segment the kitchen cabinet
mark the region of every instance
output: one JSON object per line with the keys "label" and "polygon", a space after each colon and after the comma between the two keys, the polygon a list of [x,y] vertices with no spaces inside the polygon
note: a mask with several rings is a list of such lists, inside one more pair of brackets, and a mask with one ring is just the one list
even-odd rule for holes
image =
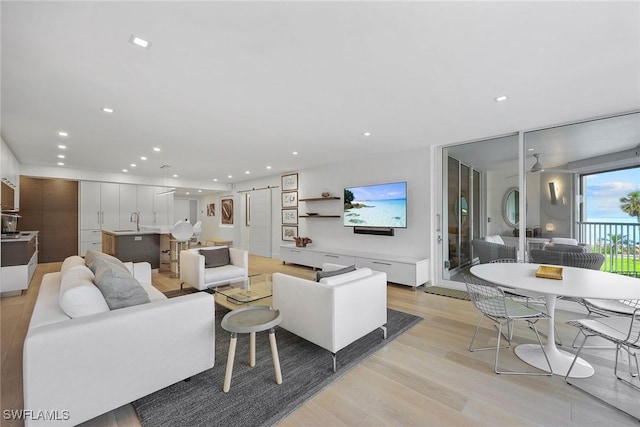
{"label": "kitchen cabinet", "polygon": [[19,209],[20,169],[19,163],[11,150],[3,139],[1,145],[0,159],[1,163],[0,162],[1,178],[2,182],[14,190],[14,196],[13,205],[14,209]]}
{"label": "kitchen cabinet", "polygon": [[155,225],[155,210],[154,205],[155,191],[155,187],[151,186],[141,186],[143,185],[137,187],[137,211],[140,216],[140,225]]}
{"label": "kitchen cabinet", "polygon": [[2,253],[2,262],[0,288],[0,292],[18,292],[28,288],[30,282],[34,274],[38,259],[38,231],[24,231],[16,238],[2,239],[1,245]]}
{"label": "kitchen cabinet", "polygon": [[132,212],[138,212],[140,216],[139,225],[144,226],[161,226],[173,224],[173,194],[156,195],[167,188],[161,187],[127,184],[83,181],[80,184],[80,228],[78,250],[79,256],[84,256],[88,249],[102,251],[102,230],[113,230],[136,229],[135,217],[132,222]]}
{"label": "kitchen cabinet", "polygon": [[131,214],[138,211],[137,202],[137,196],[138,186],[129,184],[119,184],[119,225],[118,229],[136,229],[136,220]]}

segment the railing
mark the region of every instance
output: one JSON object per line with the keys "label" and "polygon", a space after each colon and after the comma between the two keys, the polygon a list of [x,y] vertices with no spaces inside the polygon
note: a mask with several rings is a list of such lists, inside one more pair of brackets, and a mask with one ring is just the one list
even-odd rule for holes
{"label": "railing", "polygon": [[605,261],[603,265],[602,270],[635,277],[640,277],[640,223],[579,222],[578,223],[578,240],[589,245],[591,252],[596,252],[605,255]]}

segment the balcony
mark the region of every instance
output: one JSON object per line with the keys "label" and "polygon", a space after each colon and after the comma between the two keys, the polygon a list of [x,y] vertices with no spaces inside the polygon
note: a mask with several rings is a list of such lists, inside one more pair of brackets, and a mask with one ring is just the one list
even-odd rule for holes
{"label": "balcony", "polygon": [[589,244],[591,251],[603,254],[606,258],[601,270],[633,277],[640,277],[640,223],[583,222],[577,222],[578,234],[578,241]]}

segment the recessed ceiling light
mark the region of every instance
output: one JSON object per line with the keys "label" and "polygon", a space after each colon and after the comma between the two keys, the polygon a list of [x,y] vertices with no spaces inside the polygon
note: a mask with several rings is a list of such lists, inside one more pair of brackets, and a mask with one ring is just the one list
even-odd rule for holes
{"label": "recessed ceiling light", "polygon": [[177,174],[173,174],[173,178],[178,178],[178,175]]}
{"label": "recessed ceiling light", "polygon": [[266,166],[266,169],[270,169],[273,167],[270,166]]}
{"label": "recessed ceiling light", "polygon": [[128,169],[122,169],[122,172],[126,172],[124,173],[128,172]]}
{"label": "recessed ceiling light", "polygon": [[202,190],[198,190],[198,193],[202,193]]}
{"label": "recessed ceiling light", "polygon": [[528,148],[528,151],[534,151],[534,148]]}
{"label": "recessed ceiling light", "polygon": [[494,101],[499,102],[505,101],[509,98],[505,95],[501,95],[503,96],[499,96],[493,99],[496,100]]}
{"label": "recessed ceiling light", "polygon": [[58,145],[58,148],[61,149],[65,149],[68,147],[65,145]]}
{"label": "recessed ceiling light", "polygon": [[228,175],[228,178],[232,178],[232,175]]}
{"label": "recessed ceiling light", "polygon": [[137,36],[132,34],[129,40],[130,42],[131,43],[137,46],[147,49],[149,49],[151,44],[150,42]]}
{"label": "recessed ceiling light", "polygon": [[148,160],[147,159],[147,157],[143,156],[141,156],[140,159],[144,161]]}
{"label": "recessed ceiling light", "polygon": [[68,132],[64,131],[58,131],[58,135],[62,137],[68,137]]}
{"label": "recessed ceiling light", "polygon": [[160,152],[161,150],[160,148],[156,147],[154,147],[153,150],[155,152]]}
{"label": "recessed ceiling light", "polygon": [[64,166],[64,163],[62,162],[58,162],[57,165],[62,166]]}
{"label": "recessed ceiling light", "polygon": [[137,167],[137,165],[133,163],[131,163],[130,166],[133,167]]}
{"label": "recessed ceiling light", "polygon": [[189,195],[190,195],[190,191],[189,193],[188,191],[184,194]]}
{"label": "recessed ceiling light", "polygon": [[291,154],[296,155],[298,155],[298,153],[299,152],[295,151]]}
{"label": "recessed ceiling light", "polygon": [[369,132],[365,132],[362,134],[366,137],[370,136],[372,134]]}
{"label": "recessed ceiling light", "polygon": [[250,171],[245,171],[245,174],[250,174]]}
{"label": "recessed ceiling light", "polygon": [[216,182],[219,180],[216,178],[214,178],[213,181]]}
{"label": "recessed ceiling light", "polygon": [[58,158],[63,159],[66,157],[64,156],[66,155],[60,154],[59,153]]}
{"label": "recessed ceiling light", "polygon": [[112,108],[108,107],[103,107],[102,110],[103,112],[108,113],[112,113],[115,111]]}

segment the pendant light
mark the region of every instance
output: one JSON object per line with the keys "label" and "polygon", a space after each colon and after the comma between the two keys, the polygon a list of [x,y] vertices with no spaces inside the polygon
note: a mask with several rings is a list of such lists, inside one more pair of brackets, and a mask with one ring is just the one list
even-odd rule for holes
{"label": "pendant light", "polygon": [[164,187],[168,188],[166,190],[156,194],[156,196],[161,196],[175,193],[175,188],[170,188],[165,185],[166,183],[166,177],[169,172],[169,170],[171,166],[169,165],[162,165],[161,168],[163,179],[163,189]]}

